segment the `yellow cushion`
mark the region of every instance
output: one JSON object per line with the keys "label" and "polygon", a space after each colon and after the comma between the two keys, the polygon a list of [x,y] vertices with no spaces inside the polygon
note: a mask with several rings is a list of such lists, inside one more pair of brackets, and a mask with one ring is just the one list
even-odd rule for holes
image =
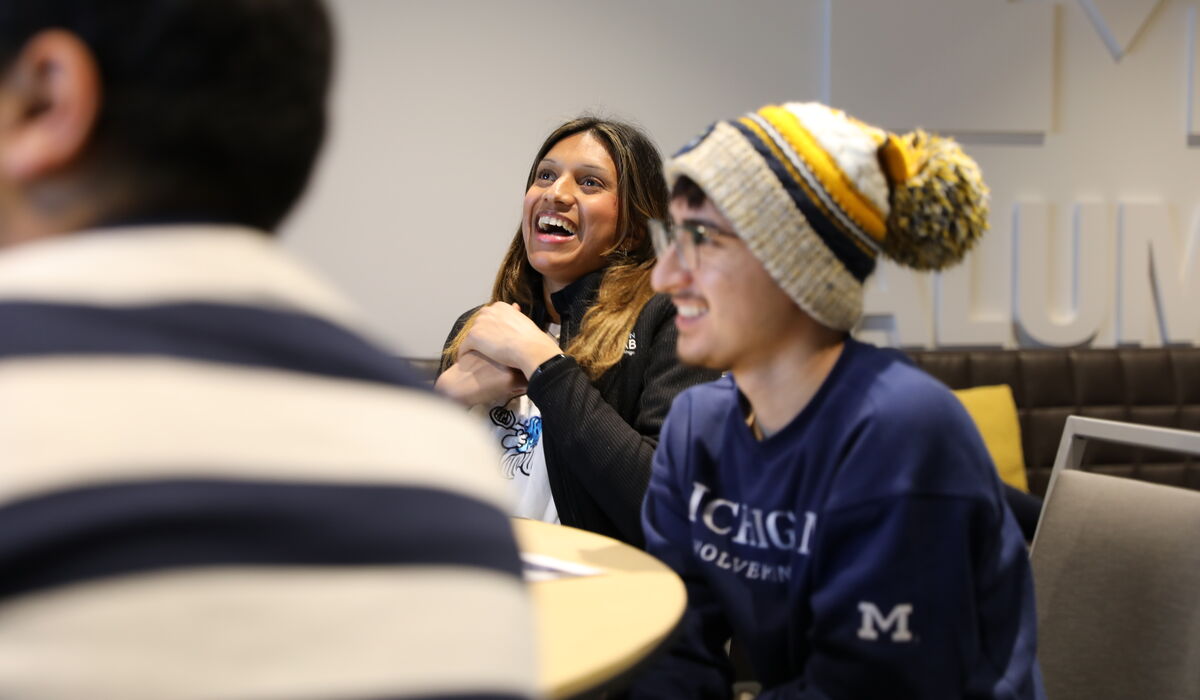
{"label": "yellow cushion", "polygon": [[1010,386],[1002,385],[975,387],[954,392],[973,419],[994,462],[1000,478],[1011,486],[1027,492],[1028,486],[1022,449],[1020,429],[1016,406]]}

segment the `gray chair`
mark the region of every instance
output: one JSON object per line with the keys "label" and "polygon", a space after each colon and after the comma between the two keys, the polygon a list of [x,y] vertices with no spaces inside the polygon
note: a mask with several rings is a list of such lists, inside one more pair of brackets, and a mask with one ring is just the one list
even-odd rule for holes
{"label": "gray chair", "polygon": [[1037,601],[1039,632],[1039,656],[1049,700],[1150,698],[1161,700],[1200,698],[1200,492],[1082,471],[1078,467],[1087,440],[1102,440],[1200,455],[1200,433],[1071,416],[1067,419],[1031,554]]}

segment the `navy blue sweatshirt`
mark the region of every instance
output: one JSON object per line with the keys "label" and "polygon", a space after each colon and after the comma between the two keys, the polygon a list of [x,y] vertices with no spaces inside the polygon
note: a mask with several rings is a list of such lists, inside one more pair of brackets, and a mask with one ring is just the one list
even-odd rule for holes
{"label": "navy blue sweatshirt", "polygon": [[764,691],[762,698],[1041,698],[1032,580],[1023,538],[1004,501],[994,467],[973,422],[949,391],[898,354],[850,340],[827,380],[804,410],[779,432],[758,442],[747,427],[745,402],[732,377],[690,389],[676,400],[664,426],[642,515],[648,550],[676,570],[686,582],[690,604],[674,647],[634,685],[634,697],[728,697],[730,679],[723,644],[732,635],[743,648]]}

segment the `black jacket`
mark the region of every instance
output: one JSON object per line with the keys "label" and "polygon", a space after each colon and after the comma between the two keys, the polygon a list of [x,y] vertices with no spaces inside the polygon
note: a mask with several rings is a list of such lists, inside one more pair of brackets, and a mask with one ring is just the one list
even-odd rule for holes
{"label": "black jacket", "polygon": [[[583,370],[570,358],[549,361],[530,381],[527,393],[542,414],[545,457],[551,489],[561,523],[601,533],[640,547],[644,544],[639,514],[650,475],[651,463],[661,427],[674,396],[687,387],[718,378],[718,372],[680,365],[676,355],[675,307],[665,295],[656,295],[649,300],[639,315],[626,347],[625,356],[593,384]],[[560,345],[565,348],[578,331],[585,312],[594,303],[603,272],[593,272],[550,296],[561,321]],[[539,327],[545,328],[549,317],[541,301],[533,305],[530,316]],[[447,340],[447,346],[473,312],[475,308],[459,317]]]}

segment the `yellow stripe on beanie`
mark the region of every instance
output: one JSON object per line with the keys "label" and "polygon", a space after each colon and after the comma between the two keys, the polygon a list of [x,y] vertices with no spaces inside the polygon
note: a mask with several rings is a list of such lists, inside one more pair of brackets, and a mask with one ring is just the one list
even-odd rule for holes
{"label": "yellow stripe on beanie", "polygon": [[886,238],[886,216],[874,207],[857,189],[841,170],[831,156],[825,152],[795,115],[784,107],[769,105],[758,110],[758,114],[772,124],[810,168],[834,203],[875,240],[881,242]]}
{"label": "yellow stripe on beanie", "polygon": [[872,257],[876,256],[876,251],[870,249],[851,232],[846,230],[838,220],[811,188],[808,183],[795,168],[788,157],[782,153],[773,139],[758,123],[748,117],[741,117],[737,121],[757,135],[766,148],[770,150],[774,157],[786,170],[789,176],[804,192],[813,205],[819,209],[826,220],[840,231],[865,254]]}

